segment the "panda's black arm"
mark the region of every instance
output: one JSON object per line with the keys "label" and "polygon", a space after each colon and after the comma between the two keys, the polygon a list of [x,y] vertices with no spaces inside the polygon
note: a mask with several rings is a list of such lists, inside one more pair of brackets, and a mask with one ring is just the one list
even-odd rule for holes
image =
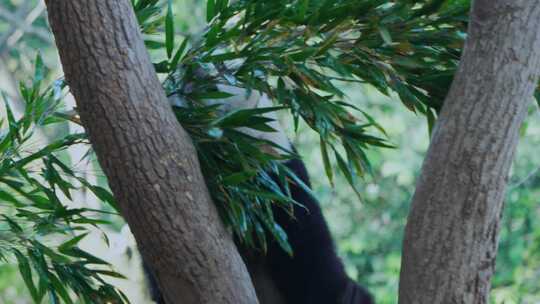
{"label": "panda's black arm", "polygon": [[[266,258],[272,278],[289,304],[373,304],[371,297],[367,291],[350,280],[347,276],[342,262],[336,253],[334,243],[318,202],[301,187],[291,182],[289,186],[294,200],[304,206],[294,206],[294,219],[282,209],[275,207],[274,212],[276,222],[281,225],[288,235],[289,242],[294,252],[293,257],[289,256],[275,241],[270,244]],[[307,170],[303,162],[297,158],[287,162],[286,166],[298,176],[307,186],[311,187]],[[351,292],[351,300],[344,299]]]}

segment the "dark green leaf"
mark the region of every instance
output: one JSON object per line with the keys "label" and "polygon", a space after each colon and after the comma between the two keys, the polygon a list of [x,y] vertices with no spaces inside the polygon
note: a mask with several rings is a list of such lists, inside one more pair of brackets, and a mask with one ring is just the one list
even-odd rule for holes
{"label": "dark green leaf", "polygon": [[167,0],[167,12],[165,24],[166,28],[166,43],[167,55],[170,60],[171,60],[174,47],[175,34],[174,27],[174,17],[172,7],[172,0]]}

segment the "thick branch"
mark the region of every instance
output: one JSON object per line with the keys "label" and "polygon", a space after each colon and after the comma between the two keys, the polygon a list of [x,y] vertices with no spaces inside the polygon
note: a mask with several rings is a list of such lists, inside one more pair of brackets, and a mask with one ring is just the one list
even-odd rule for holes
{"label": "thick branch", "polygon": [[247,303],[258,303],[245,267],[228,233],[221,224],[201,174],[194,147],[172,113],[143,43],[132,8],[128,0],[47,0],[49,17],[59,50],[67,81],[77,102],[82,120],[120,207],[136,238],[144,259],[154,271],[168,303]]}
{"label": "thick branch", "polygon": [[437,124],[412,203],[412,208],[406,229],[400,286],[400,303],[406,304],[413,303],[487,303],[497,250],[500,220],[507,178],[519,136],[518,132],[525,116],[527,106],[530,101],[540,73],[540,2],[525,0],[475,0],[473,6],[468,37],[461,64]]}

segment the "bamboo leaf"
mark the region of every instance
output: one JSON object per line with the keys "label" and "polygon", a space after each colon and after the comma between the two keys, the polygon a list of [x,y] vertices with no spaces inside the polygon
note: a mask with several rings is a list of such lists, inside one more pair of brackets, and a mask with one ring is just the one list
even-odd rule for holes
{"label": "bamboo leaf", "polygon": [[172,0],[168,0],[167,3],[167,12],[165,22],[166,35],[165,33],[166,41],[166,45],[167,55],[169,59],[171,59],[174,47],[175,36],[174,25],[174,18],[172,6]]}

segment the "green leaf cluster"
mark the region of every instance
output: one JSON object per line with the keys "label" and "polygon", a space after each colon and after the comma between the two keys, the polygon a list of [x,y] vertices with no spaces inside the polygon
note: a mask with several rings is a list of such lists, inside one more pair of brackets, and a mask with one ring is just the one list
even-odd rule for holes
{"label": "green leaf cluster", "polygon": [[[412,111],[426,115],[428,122],[433,125],[458,64],[465,33],[468,8],[468,2],[445,1],[317,0],[240,1],[212,0],[207,2],[207,28],[197,37],[186,37],[177,45],[173,14],[170,3],[163,9],[165,2],[139,0],[133,4],[138,16],[145,10],[161,11],[164,36],[156,36],[143,21],[141,25],[143,33],[152,34],[151,41],[159,37],[162,47],[150,48],[153,52],[161,50],[167,59],[155,63],[156,71],[165,75],[164,88],[172,100],[179,121],[189,133],[195,143],[209,188],[225,222],[230,225],[238,238],[250,245],[266,245],[265,231],[269,232],[288,250],[286,236],[273,219],[271,207],[275,203],[290,211],[293,203],[286,189],[281,188],[270,178],[278,176],[282,180],[295,181],[294,174],[287,173],[280,160],[297,156],[292,151],[280,157],[267,152],[264,147],[272,144],[250,137],[238,131],[239,126],[272,132],[263,111],[287,110],[297,131],[300,123],[305,123],[319,135],[321,154],[329,181],[333,183],[336,167],[358,194],[358,178],[372,171],[366,150],[376,147],[391,148],[383,129],[368,113],[347,99],[342,84],[370,84],[386,95],[397,95],[403,104]],[[253,92],[268,95],[278,107],[273,109],[239,110],[223,114],[218,106],[208,106],[208,99],[219,99],[226,105],[229,94],[218,89],[221,85],[245,88],[247,96]]]}
{"label": "green leaf cluster", "polygon": [[[66,206],[66,200],[72,200],[72,192],[86,187],[102,200],[114,204],[112,197],[106,189],[90,184],[78,175],[60,159],[62,152],[72,146],[87,142],[84,134],[73,134],[60,137],[38,149],[32,148],[34,137],[36,130],[60,123],[65,123],[64,115],[57,115],[61,108],[61,100],[63,96],[63,81],[57,81],[54,85],[44,88],[42,84],[48,72],[39,55],[36,61],[33,82],[28,86],[21,83],[20,92],[25,102],[24,112],[20,118],[16,118],[8,101],[8,97],[4,93],[6,119],[0,122],[0,263],[17,262],[20,273],[35,303],[40,303],[47,297],[50,303],[75,303],[77,298],[86,303],[128,303],[127,298],[116,288],[105,281],[103,276],[123,277],[110,269],[108,263],[79,248],[78,244],[88,233],[88,227],[106,223],[95,216],[103,211],[84,208],[71,208]],[[59,240],[68,240],[60,244],[54,244]]]}

